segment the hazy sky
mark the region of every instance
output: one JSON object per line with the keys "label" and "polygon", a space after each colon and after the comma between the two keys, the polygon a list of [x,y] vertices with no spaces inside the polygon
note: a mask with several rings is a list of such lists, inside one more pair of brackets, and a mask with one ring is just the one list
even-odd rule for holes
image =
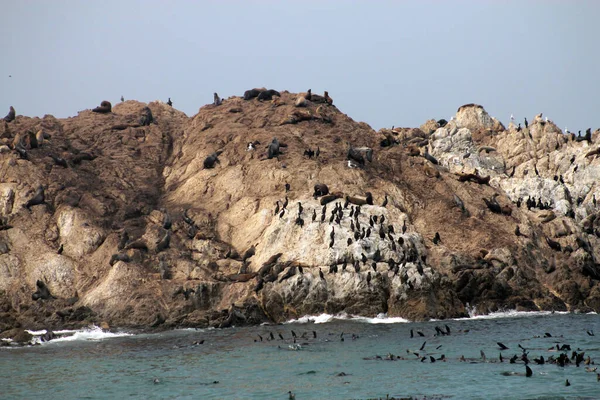
{"label": "hazy sky", "polygon": [[489,113],[508,125],[510,113],[520,120],[542,112],[560,126],[574,131],[600,127],[600,36],[597,25],[600,14],[600,1],[506,1],[502,0],[444,1],[150,1],[71,1],[22,0],[2,1],[0,31],[3,46],[0,64],[0,118],[12,104],[20,115],[68,117],[108,99],[115,105],[121,96],[146,102],[171,97],[175,107],[192,117],[202,105],[212,102],[213,91],[225,98],[259,86],[295,92],[311,89],[316,93],[328,90],[338,108],[357,121],[365,121],[376,129],[386,126],[418,126],[429,118],[450,118],[461,104],[475,102],[483,105]]}

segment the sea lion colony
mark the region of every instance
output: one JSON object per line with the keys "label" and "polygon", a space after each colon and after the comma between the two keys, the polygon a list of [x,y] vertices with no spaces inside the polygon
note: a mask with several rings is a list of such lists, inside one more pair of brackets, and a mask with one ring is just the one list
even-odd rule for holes
{"label": "sea lion colony", "polygon": [[[393,217],[387,210],[396,210],[403,201],[394,194],[365,187],[364,192],[339,190],[345,186],[331,177],[327,180],[310,185],[277,187],[272,195],[282,194],[286,197],[276,200],[272,223],[292,224],[299,230],[311,231],[315,241],[335,255],[326,271],[332,274],[352,272],[369,287],[379,280],[398,277],[401,284],[412,290],[417,282],[411,276],[430,276],[432,272],[427,253],[424,248],[449,245],[449,234],[438,227],[422,241],[413,235],[409,213],[403,212]],[[255,154],[247,154],[255,163],[278,162],[282,170],[294,173],[286,163],[293,151],[303,158],[302,164],[311,163],[325,167],[331,165],[371,173],[378,168],[394,168],[381,157],[399,149],[403,162],[412,168],[421,168],[432,186],[444,176],[452,176],[439,160],[426,150],[430,140],[426,137],[402,138],[398,129],[392,129],[378,147],[346,141],[345,147],[340,136],[334,137],[326,149],[309,136],[299,143],[286,136],[286,144],[276,136],[262,142],[252,137],[242,140],[244,151],[258,150]],[[152,240],[134,227],[130,236],[125,228],[119,232],[121,238],[115,251],[107,257],[106,264],[138,263],[153,259],[151,254],[167,253],[173,242],[210,238],[214,217],[207,216],[205,221],[199,222],[198,215],[190,216],[186,210],[174,225],[169,215],[178,215],[178,210],[164,210],[164,221]],[[318,96],[310,90],[291,100],[287,93],[264,89],[247,90],[242,98],[221,99],[215,92],[213,107],[224,107],[231,114],[245,114],[238,101],[265,103],[275,111],[283,104],[297,105],[300,98],[304,111],[291,111],[295,124],[304,122],[335,126],[340,115],[328,93]],[[485,194],[476,210],[454,192],[453,203],[465,220],[475,212],[481,214],[485,209],[512,224],[515,237],[529,239],[530,231],[521,228],[513,216],[516,208],[520,212],[548,211],[553,206],[548,200],[527,198],[526,207],[521,207],[521,198],[514,204],[497,189],[490,186],[490,175],[485,176],[476,171],[454,173],[455,180],[462,185],[481,185]],[[252,272],[252,260],[261,244],[257,242],[241,256],[236,256],[232,245],[225,259],[238,260],[241,264],[238,274],[230,274],[226,281],[245,282],[253,280],[254,293],[259,296],[270,283],[279,283],[305,274],[323,281],[327,279],[321,267],[317,268],[287,259],[283,262],[264,263],[258,272]],[[27,162],[29,152],[39,151],[38,143],[43,142],[47,153],[53,147],[51,136],[42,134],[16,134],[11,146],[17,157]],[[203,167],[217,175],[232,162],[230,150],[225,151],[223,142],[214,142],[213,146],[205,149]],[[71,154],[50,152],[47,156],[59,167],[66,171],[85,165],[82,161],[93,162],[98,155],[91,151],[78,151]],[[113,125],[113,130],[140,134],[160,123],[160,115],[154,116],[149,107],[143,107],[138,122]],[[49,197],[41,184],[24,204],[24,208],[33,212],[37,206],[44,207],[45,213],[52,213],[56,206],[56,191]],[[542,235],[545,246],[558,253],[574,251],[556,240]],[[169,280],[175,275],[166,257],[159,261],[161,279]],[[110,102],[104,101],[92,112],[103,114],[113,114]],[[198,298],[200,289],[188,292],[189,287],[180,291],[188,298]],[[65,196],[63,202],[77,206],[81,199]],[[492,261],[484,255],[475,262],[492,266]],[[143,212],[133,210],[123,218],[138,218]],[[480,153],[493,154],[491,146],[478,148]],[[13,226],[14,212],[2,226]],[[290,116],[282,115],[280,125],[288,124]],[[443,218],[450,218],[452,207],[444,211]],[[582,243],[579,247],[591,254],[588,244]],[[7,123],[8,127],[16,123],[14,114]],[[589,231],[593,233],[597,231],[592,220]],[[201,131],[212,128],[207,124]],[[546,219],[553,220],[549,213]],[[224,279],[216,274],[215,279]]]}

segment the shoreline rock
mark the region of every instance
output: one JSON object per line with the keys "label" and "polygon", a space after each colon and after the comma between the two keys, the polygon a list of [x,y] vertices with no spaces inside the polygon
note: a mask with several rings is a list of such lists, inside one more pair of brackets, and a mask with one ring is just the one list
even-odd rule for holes
{"label": "shoreline rock", "polygon": [[[600,175],[600,162],[594,152],[600,132],[595,130],[586,141],[566,136],[550,121],[535,117],[527,128],[505,127],[477,104],[461,106],[453,120],[429,120],[419,128],[397,128],[375,132],[366,123],[357,123],[332,105],[304,99],[302,112],[310,117],[295,119],[294,124],[280,124],[298,113],[295,94],[283,91],[272,101],[233,97],[222,101],[225,107],[203,106],[193,118],[159,102],[124,101],[102,115],[86,110],[69,119],[17,117],[8,128],[0,126],[0,145],[11,146],[15,138],[42,131],[45,138],[36,146],[0,154],[0,229],[0,332],[17,327],[61,329],[105,322],[106,326],[163,329],[185,326],[220,327],[279,322],[309,314],[344,312],[371,317],[381,313],[416,320],[466,317],[468,304],[485,313],[507,308],[529,310],[600,310],[600,192],[596,177]],[[324,205],[313,196],[315,184],[325,184],[335,198]],[[368,162],[359,163],[348,159],[348,147],[368,153]],[[50,295],[33,300],[38,280]],[[277,138],[279,153],[270,158],[266,147]],[[41,185],[44,195],[40,205],[29,202]],[[142,127],[137,121],[149,109],[153,119]],[[205,169],[204,159],[218,153],[218,162]],[[345,199],[362,199],[357,204]]]}

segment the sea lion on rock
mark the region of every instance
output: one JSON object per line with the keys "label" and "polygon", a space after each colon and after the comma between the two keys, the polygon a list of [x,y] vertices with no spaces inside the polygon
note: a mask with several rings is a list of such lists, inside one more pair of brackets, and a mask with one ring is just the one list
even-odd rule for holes
{"label": "sea lion on rock", "polygon": [[296,99],[295,106],[296,107],[306,107],[307,103],[307,99],[305,97],[301,96],[300,96]]}
{"label": "sea lion on rock", "polygon": [[112,267],[117,261],[129,262],[132,260],[131,259],[128,254],[124,253],[116,253],[112,255],[110,260],[109,263]]}
{"label": "sea lion on rock", "polygon": [[24,148],[24,135],[20,133],[17,133],[13,139],[11,145],[12,149],[16,149],[18,147]]}
{"label": "sea lion on rock", "polygon": [[305,99],[310,101],[312,98],[312,93],[311,89],[307,89],[309,90],[304,94],[301,95],[305,98]]}
{"label": "sea lion on rock", "polygon": [[314,187],[314,192],[313,197],[316,198],[318,197],[327,195],[329,192],[328,186],[324,184],[315,184]]}
{"label": "sea lion on rock", "polygon": [[272,159],[273,157],[277,157],[280,153],[280,146],[279,142],[277,138],[273,138],[272,142],[269,144],[268,149],[268,159]]}
{"label": "sea lion on rock", "polygon": [[512,213],[512,208],[510,206],[506,205],[501,207],[501,213],[504,215],[510,216]]}
{"label": "sea lion on rock", "polygon": [[318,118],[313,115],[310,111],[305,111],[295,110],[286,117],[280,124],[281,125],[292,124],[296,124],[303,121],[310,121]]}
{"label": "sea lion on rock", "polygon": [[482,198],[486,205],[487,205],[488,209],[494,213],[498,213],[498,214],[502,213],[502,209],[501,207],[498,203],[494,195],[491,199]]}
{"label": "sea lion on rock", "polygon": [[218,156],[222,153],[222,151],[218,151],[213,153],[206,157],[203,163],[205,169],[209,169],[214,168],[215,164],[221,162],[218,160]]}
{"label": "sea lion on rock", "polygon": [[261,91],[257,97],[257,100],[261,101],[266,100],[272,100],[273,96],[280,96],[280,94],[278,91],[271,89],[269,90],[267,90]]}
{"label": "sea lion on rock", "polygon": [[213,105],[216,106],[218,106],[222,104],[222,100],[215,91],[214,96]]}
{"label": "sea lion on rock", "polygon": [[77,165],[81,164],[82,161],[92,161],[97,158],[95,155],[89,153],[83,152],[77,154],[70,160],[73,164]]}
{"label": "sea lion on rock", "polygon": [[494,152],[498,151],[494,148],[490,146],[481,146],[477,149],[477,153],[478,155],[481,151],[485,151],[488,155],[490,152]]}
{"label": "sea lion on rock", "polygon": [[152,113],[149,107],[145,106],[142,110],[141,115],[139,120],[139,124],[142,126],[148,126],[153,122],[153,118]]}
{"label": "sea lion on rock", "polygon": [[416,157],[416,156],[420,156],[420,151],[418,147],[414,145],[410,145],[412,146],[408,146],[408,150],[409,156]]}
{"label": "sea lion on rock", "polygon": [[437,159],[427,152],[426,151],[423,155],[423,157],[432,163],[436,165],[440,164],[439,163]]}
{"label": "sea lion on rock", "polygon": [[51,298],[55,298],[56,297],[52,296],[48,288],[44,282],[39,280],[36,281],[37,290],[32,295],[32,300],[36,301],[40,299],[43,300],[47,300]]}
{"label": "sea lion on rock", "polygon": [[320,200],[320,204],[323,205],[325,205],[339,198],[343,197],[343,193],[339,192],[335,192],[330,194],[322,196]]}
{"label": "sea lion on rock", "polygon": [[16,117],[16,113],[14,107],[12,106],[11,105],[8,114],[4,117],[4,121],[9,122],[10,122],[14,121]]}
{"label": "sea lion on rock", "polygon": [[38,130],[35,137],[36,137],[36,139],[38,147],[42,147],[41,146],[44,141],[44,135],[42,129]]}
{"label": "sea lion on rock", "polygon": [[48,328],[44,334],[40,336],[40,340],[43,342],[47,342],[52,340],[56,338],[57,337],[55,333],[51,330],[49,329]]}
{"label": "sea lion on rock", "polygon": [[585,155],[586,159],[588,157],[592,157],[592,156],[600,154],[600,147],[596,149],[589,152]]}
{"label": "sea lion on rock", "polygon": [[31,206],[43,204],[45,203],[45,200],[44,189],[42,185],[39,185],[33,197],[25,203],[24,207],[28,209],[30,209]]}
{"label": "sea lion on rock", "polygon": [[265,89],[261,89],[256,88],[249,90],[248,90],[244,92],[243,100],[250,100],[253,98],[258,97],[258,95]]}
{"label": "sea lion on rock", "polygon": [[482,109],[484,108],[480,105],[472,103],[467,104],[463,105],[458,108],[457,113],[461,111],[464,108],[468,108],[472,107]]}
{"label": "sea lion on rock", "polygon": [[112,106],[110,102],[105,100],[101,102],[100,106],[93,109],[92,111],[98,113],[110,113],[112,108]]}
{"label": "sea lion on rock", "polygon": [[253,244],[250,248],[245,251],[242,257],[242,262],[244,262],[255,255],[256,251],[256,246],[254,245]]}
{"label": "sea lion on rock", "polygon": [[439,178],[441,175],[439,171],[434,167],[427,163],[424,163],[423,166],[424,171],[426,176],[431,177]]}
{"label": "sea lion on rock", "polygon": [[358,197],[352,196],[346,196],[346,201],[353,204],[358,205],[373,205],[373,200],[371,192],[367,192],[365,198]]}
{"label": "sea lion on rock", "polygon": [[365,161],[364,158],[360,152],[352,147],[349,142],[348,144],[347,142],[348,148],[347,155],[347,159],[350,160],[354,161],[363,166],[365,165]]}
{"label": "sea lion on rock", "polygon": [[24,140],[24,146],[26,150],[37,148],[38,144],[36,135],[33,131],[29,130],[25,133]]}
{"label": "sea lion on rock", "polygon": [[[313,103],[322,104],[330,104],[327,99],[329,97],[327,93],[327,97],[314,94],[311,94],[311,99],[310,99]],[[332,101],[330,97],[329,100],[331,100]]]}
{"label": "sea lion on rock", "polygon": [[463,182],[470,181],[474,182],[478,184],[489,184],[490,179],[491,177],[490,176],[484,177],[479,176],[478,173],[477,169],[476,169],[474,174],[458,174],[457,173],[459,182]]}
{"label": "sea lion on rock", "polygon": [[156,246],[156,252],[158,253],[168,248],[170,244],[171,235],[171,231],[167,231],[165,235],[160,239],[157,241]]}
{"label": "sea lion on rock", "polygon": [[328,91],[324,91],[324,97],[327,103],[331,105],[333,104],[333,99],[329,96]]}

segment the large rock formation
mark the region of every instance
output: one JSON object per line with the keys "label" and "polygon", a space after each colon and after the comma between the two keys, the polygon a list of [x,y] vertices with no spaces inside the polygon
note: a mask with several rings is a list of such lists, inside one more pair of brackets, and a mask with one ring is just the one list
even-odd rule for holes
{"label": "large rock formation", "polygon": [[[599,132],[592,134],[592,144],[565,136],[552,124],[537,117],[527,129],[505,128],[477,105],[462,106],[453,120],[441,127],[433,120],[423,129],[372,130],[366,123],[357,123],[317,96],[300,109],[294,106],[296,96],[284,91],[270,102],[236,97],[202,107],[192,119],[162,103],[123,102],[104,115],[86,110],[69,119],[19,117],[0,127],[0,143],[19,150],[0,153],[0,330],[19,327],[73,326],[106,320],[110,325],[157,327],[250,324],[328,312],[373,315],[380,313],[414,319],[466,316],[468,305],[483,313],[505,308],[557,310],[599,310],[600,217],[595,200],[599,163],[591,152]],[[332,202],[312,194],[316,183],[327,184]],[[137,123],[147,105],[155,121],[148,126]],[[24,139],[36,132],[44,139],[34,145]],[[367,192],[372,194],[373,204],[366,204]],[[526,199],[537,199],[528,209]]]}

